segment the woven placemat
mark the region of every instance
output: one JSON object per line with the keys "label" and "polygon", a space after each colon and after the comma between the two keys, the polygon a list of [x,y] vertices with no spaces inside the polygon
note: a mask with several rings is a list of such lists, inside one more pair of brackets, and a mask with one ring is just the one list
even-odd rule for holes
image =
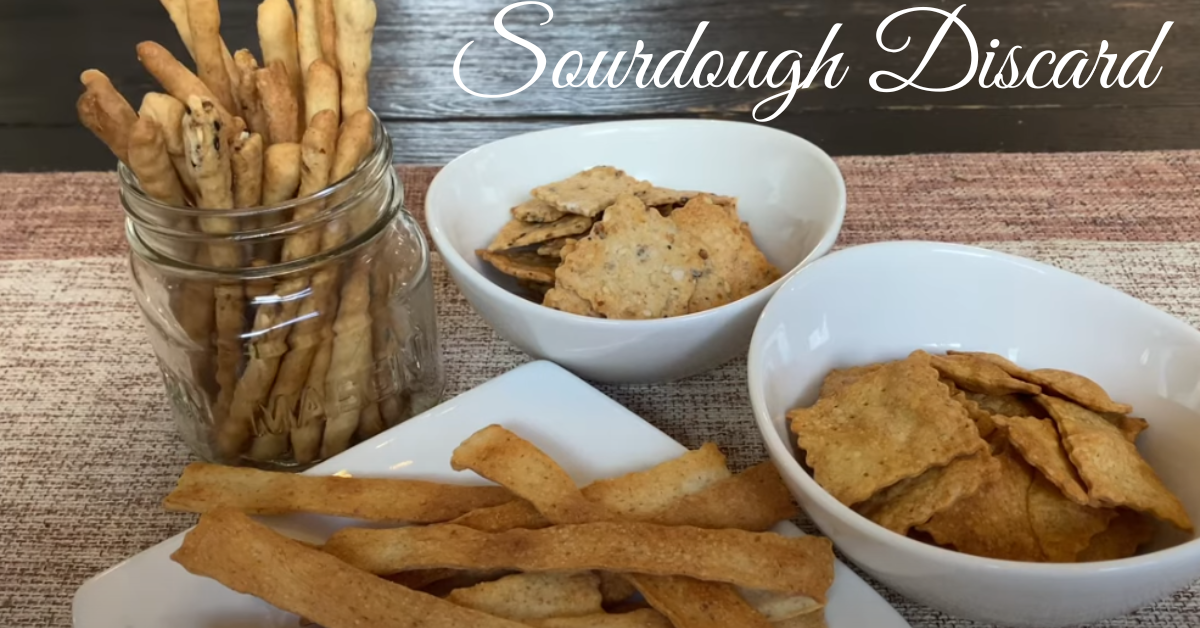
{"label": "woven placemat", "polygon": [[[176,436],[142,324],[131,298],[116,181],[112,172],[0,176],[0,365],[0,626],[69,626],[71,595],[86,578],[192,525],[193,516],[162,512],[159,503],[191,456]],[[891,238],[966,242],[1035,258],[1102,281],[1196,325],[1200,322],[1200,220],[1196,181],[1200,181],[1200,152],[1026,155],[945,155],[839,159],[849,189],[849,208],[839,247]],[[766,457],[753,424],[744,384],[744,363],[737,361],[686,381],[660,386],[600,386],[601,390],[691,448],[710,440],[720,444],[739,469]],[[529,360],[501,339],[469,308],[436,259],[434,266],[448,397],[462,392]],[[1200,585],[1131,615],[1103,624],[1103,628],[1200,626]],[[974,626],[880,590],[916,628]],[[419,214],[425,190],[436,168],[401,168],[409,207]]]}

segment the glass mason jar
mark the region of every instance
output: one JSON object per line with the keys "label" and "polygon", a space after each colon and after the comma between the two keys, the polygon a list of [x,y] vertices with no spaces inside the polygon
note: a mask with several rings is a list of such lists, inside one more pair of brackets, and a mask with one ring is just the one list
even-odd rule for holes
{"label": "glass mason jar", "polygon": [[163,205],[144,194],[132,172],[120,167],[120,194],[125,211],[134,288],[165,383],[174,419],[186,443],[205,461],[273,469],[300,469],[320,461],[438,404],[443,388],[428,244],[418,225],[403,206],[403,188],[391,165],[392,142],[376,119],[373,152],[350,176],[315,195],[271,206],[232,210],[211,210]]}

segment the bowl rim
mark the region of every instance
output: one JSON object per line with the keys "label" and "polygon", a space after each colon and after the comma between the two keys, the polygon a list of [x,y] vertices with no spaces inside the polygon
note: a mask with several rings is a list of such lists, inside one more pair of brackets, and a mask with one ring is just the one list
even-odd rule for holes
{"label": "bowl rim", "polygon": [[[463,153],[442,167],[431,182],[424,201],[425,219],[434,242],[445,263],[459,276],[480,286],[487,296],[522,314],[550,316],[550,320],[576,323],[598,329],[620,326],[637,326],[649,328],[687,321],[700,321],[721,316],[770,294],[804,267],[828,253],[840,235],[846,212],[846,185],[841,169],[829,154],[812,142],[800,136],[767,126],[737,121],[681,118],[649,118],[570,125],[519,134],[490,142]],[[772,283],[735,301],[700,312],[655,319],[613,319],[590,317],[562,311],[533,302],[506,289],[490,279],[468,262],[451,243],[437,211],[432,209],[431,200],[435,199],[447,173],[455,167],[480,152],[533,137],[588,130],[629,130],[641,127],[661,127],[714,126],[718,125],[753,129],[758,132],[785,136],[813,154],[824,169],[833,176],[836,187],[836,205],[832,222],[812,251]]]}
{"label": "bowl rim", "polygon": [[[839,521],[875,542],[890,546],[925,560],[938,561],[956,568],[1012,571],[1025,569],[1031,576],[1046,577],[1092,575],[1101,572],[1136,570],[1171,563],[1193,562],[1200,553],[1200,535],[1172,547],[1123,559],[1077,563],[1039,563],[980,557],[924,543],[892,531],[866,518],[836,499],[802,468],[787,442],[778,434],[766,406],[763,377],[760,366],[767,333],[764,324],[776,301],[774,294],[757,321],[747,357],[748,390],[756,425],[775,465],[783,475],[795,478],[806,494]],[[804,270],[811,273],[848,258],[871,254],[899,252],[930,254],[942,251],[968,254],[1015,263],[1054,276],[1063,276],[1101,290],[1115,297],[1131,301],[1146,315],[1195,339],[1196,345],[1200,348],[1200,331],[1171,315],[1112,287],[1086,277],[1028,258],[974,246],[922,240],[900,240],[870,243],[841,249],[807,265]],[[775,294],[780,294],[788,289],[784,284]]]}

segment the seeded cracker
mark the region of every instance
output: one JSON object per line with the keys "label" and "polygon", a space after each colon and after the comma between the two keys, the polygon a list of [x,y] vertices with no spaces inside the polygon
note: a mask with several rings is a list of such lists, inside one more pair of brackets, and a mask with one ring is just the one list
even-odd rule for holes
{"label": "seeded cracker", "polygon": [[575,241],[575,238],[565,237],[548,241],[543,243],[538,247],[537,252],[540,255],[559,258],[564,257],[563,252],[564,247],[569,243]]}
{"label": "seeded cracker", "polygon": [[590,235],[574,244],[558,269],[556,288],[566,288],[587,300],[598,313],[613,319],[648,319],[685,314],[699,276],[705,272],[706,266],[699,253],[701,248],[695,240],[680,232],[674,223],[646,207],[633,195],[624,195],[606,211],[602,222],[597,224]]}
{"label": "seeded cracker", "polygon": [[581,216],[594,217],[617,201],[618,197],[623,194],[634,194],[648,190],[652,187],[650,183],[641,181],[629,176],[622,171],[609,166],[600,166],[582,172],[561,181],[536,188],[531,193],[533,197],[552,205],[561,211]]}
{"label": "seeded cracker", "polygon": [[1150,518],[1142,513],[1121,508],[1118,515],[1110,523],[1107,529],[1093,537],[1087,547],[1076,556],[1077,562],[1086,562],[1121,559],[1133,556],[1141,545],[1151,540],[1154,535],[1154,527]]}
{"label": "seeded cracker", "polygon": [[1038,419],[1031,417],[998,417],[994,420],[1007,429],[1008,439],[1027,462],[1038,470],[1071,501],[1084,506],[1091,504],[1088,493],[1062,445],[1054,422],[1048,419]]}
{"label": "seeded cracker", "polygon": [[1080,552],[1087,548],[1092,538],[1107,528],[1110,522],[1117,514],[1116,510],[1084,506],[1067,499],[1057,487],[1044,477],[1039,475],[1033,481],[1028,496],[1028,508],[1031,526],[1042,550],[1049,562],[1075,562]]}
{"label": "seeded cracker", "polygon": [[592,317],[600,317],[599,313],[594,310],[589,302],[570,290],[562,287],[555,287],[546,292],[543,302],[543,305],[565,312]]}
{"label": "seeded cracker", "polygon": [[1086,408],[1099,412],[1126,414],[1132,411],[1132,406],[1113,401],[1099,384],[1081,375],[1057,369],[1039,369],[1028,372],[1026,379],[1043,387],[1046,392],[1068,399]]}
{"label": "seeded cracker", "polygon": [[555,269],[559,263],[557,259],[543,256],[527,251],[512,251],[492,252],[480,250],[476,254],[505,274],[520,279],[546,284],[553,284],[555,280]]}
{"label": "seeded cracker", "polygon": [[791,410],[787,416],[817,482],[844,504],[851,506],[866,500],[879,491],[900,481],[917,476],[931,468],[945,465],[956,458],[987,450],[987,445],[979,436],[965,409],[949,397],[948,389],[939,382],[937,371],[930,366],[928,353],[916,352],[906,359],[884,365],[808,408]]}
{"label": "seeded cracker", "polygon": [[557,221],[548,223],[527,223],[517,220],[510,220],[502,229],[486,250],[493,252],[537,244],[565,236],[577,235],[587,232],[592,226],[592,219],[580,216],[568,216]]}
{"label": "seeded cracker", "polygon": [[1113,507],[1123,506],[1151,514],[1187,532],[1193,531],[1193,524],[1179,499],[1166,488],[1153,470],[1123,433],[1100,415],[1074,403],[1053,397],[1042,395],[1037,400],[1046,407],[1056,422],[1063,439],[1063,445],[1089,491],[1089,495],[1093,502]]}
{"label": "seeded cracker", "polygon": [[1039,562],[1045,558],[1030,522],[1028,510],[1028,496],[1036,471],[1024,463],[1014,451],[1006,450],[996,456],[1000,464],[999,478],[972,495],[965,497],[917,528],[930,534],[939,545],[950,546],[963,553],[999,559]]}
{"label": "seeded cracker", "polygon": [[510,211],[514,219],[525,222],[538,223],[545,223],[554,222],[567,216],[567,214],[556,209],[553,205],[537,199],[532,199],[512,208]]}
{"label": "seeded cracker", "polygon": [[946,466],[931,469],[916,477],[902,481],[882,491],[855,507],[856,511],[882,526],[905,535],[911,527],[924,523],[934,515],[951,506],[960,499],[976,492],[984,485],[997,479],[1000,471],[998,461],[986,452],[956,459]]}
{"label": "seeded cracker", "polygon": [[694,236],[703,243],[714,271],[728,283],[731,300],[740,299],[770,284],[780,277],[780,273],[765,257],[755,244],[748,228],[739,219],[734,209],[714,202],[710,196],[702,195],[692,199],[683,207],[671,213],[670,218],[681,230]]}
{"label": "seeded cracker", "polygon": [[968,391],[996,395],[1015,393],[1037,394],[1041,391],[1039,387],[1011,376],[1000,367],[990,361],[967,355],[950,355],[948,356],[933,356],[932,360],[933,366],[945,376],[955,382],[958,387]]}

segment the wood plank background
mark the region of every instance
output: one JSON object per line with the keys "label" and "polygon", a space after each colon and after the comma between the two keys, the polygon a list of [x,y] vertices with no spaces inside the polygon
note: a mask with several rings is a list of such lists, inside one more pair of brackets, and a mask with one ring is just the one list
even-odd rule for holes
{"label": "wood plank background", "polygon": [[[589,61],[600,50],[631,51],[639,38],[654,57],[686,47],[700,21],[710,22],[695,56],[718,49],[731,59],[738,51],[802,52],[805,70],[834,24],[843,24],[831,51],[844,53],[849,75],[838,89],[818,87],[800,92],[785,113],[768,124],[808,137],[835,155],[1002,151],[1074,151],[1200,148],[1200,76],[1192,65],[1200,57],[1197,0],[966,0],[961,14],[984,52],[990,39],[1000,39],[1000,52],[1021,44],[1023,68],[1038,50],[1084,50],[1094,57],[1102,39],[1123,59],[1130,53],[1151,47],[1165,20],[1175,22],[1155,61],[1164,71],[1152,88],[1101,88],[1098,75],[1085,89],[982,89],[975,82],[954,92],[934,93],[909,89],[887,95],[873,91],[867,82],[873,71],[888,70],[907,76],[918,63],[943,18],[926,12],[897,19],[884,40],[891,47],[913,38],[905,52],[887,53],[876,42],[876,28],[888,15],[920,3],[907,0],[548,0],[556,14],[547,25],[544,10],[530,5],[510,12],[505,25],[544,50],[550,67],[534,87],[507,99],[481,99],[465,93],[453,82],[452,64],[462,45],[474,40],[463,67],[465,84],[482,93],[510,92],[533,75],[533,55],[494,33],[492,19],[510,0],[380,0],[371,101],[396,138],[396,161],[408,163],[441,163],[481,143],[530,130],[590,121],[663,116],[749,120],[752,106],[776,89],[637,88],[630,79],[620,89],[554,88],[548,76],[563,53],[578,49]],[[134,104],[155,85],[136,61],[135,43],[152,38],[187,57],[157,0],[3,0],[0,4],[0,171],[111,169],[113,158],[75,120],[79,72],[91,66],[103,69]],[[967,41],[957,30],[951,32],[921,77],[924,85],[956,84],[970,65]],[[231,48],[257,48],[254,0],[223,0],[224,35]],[[940,1],[925,4],[951,11],[961,3]],[[1051,70],[1043,68],[1036,78],[1046,81]]]}

